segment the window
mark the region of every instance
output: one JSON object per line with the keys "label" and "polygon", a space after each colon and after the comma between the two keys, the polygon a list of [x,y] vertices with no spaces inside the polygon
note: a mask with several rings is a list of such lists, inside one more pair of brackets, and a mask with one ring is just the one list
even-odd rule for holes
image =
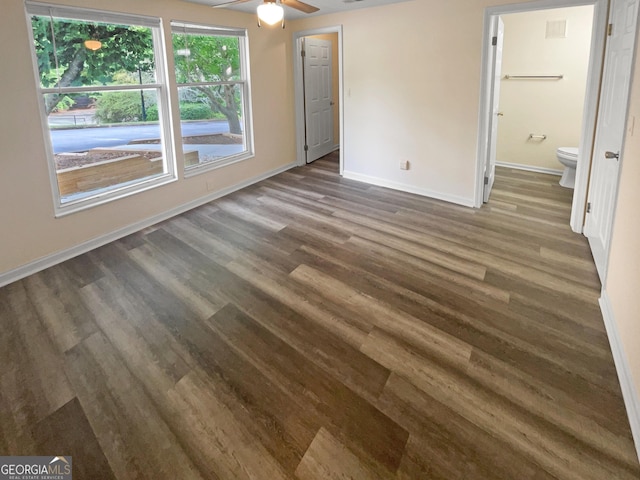
{"label": "window", "polygon": [[57,214],[63,214],[166,183],[176,178],[170,137],[171,133],[166,112],[167,96],[159,19],[27,3],[27,10],[32,28],[34,54],[44,115],[43,123],[50,139],[50,168]]}
{"label": "window", "polygon": [[176,22],[172,22],[173,49],[180,110],[182,141],[186,173],[202,171],[243,160],[253,155],[250,113],[246,31],[202,26]]}

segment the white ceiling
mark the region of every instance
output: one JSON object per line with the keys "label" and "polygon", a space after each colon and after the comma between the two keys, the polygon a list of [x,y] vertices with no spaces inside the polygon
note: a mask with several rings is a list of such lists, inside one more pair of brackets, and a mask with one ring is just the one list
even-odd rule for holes
{"label": "white ceiling", "polygon": [[[306,14],[295,9],[285,7],[285,19],[292,20],[305,17],[311,15],[315,16],[377,6],[402,2],[410,0],[299,0],[319,8],[320,10],[313,14]],[[262,0],[251,0],[241,4],[229,5],[227,8],[248,13],[255,13],[257,6],[264,2]],[[183,0],[190,2],[213,6],[226,3],[231,0]]]}

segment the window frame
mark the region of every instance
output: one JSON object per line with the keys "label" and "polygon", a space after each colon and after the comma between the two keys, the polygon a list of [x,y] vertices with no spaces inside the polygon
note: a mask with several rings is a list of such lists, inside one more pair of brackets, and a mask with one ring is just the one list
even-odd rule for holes
{"label": "window frame", "polygon": [[[183,87],[190,87],[202,85],[212,86],[229,84],[234,85],[242,85],[243,138],[245,145],[245,150],[237,154],[230,155],[204,163],[188,166],[184,164],[184,177],[187,178],[243,161],[255,157],[251,92],[251,80],[249,60],[249,41],[247,29],[196,23],[188,21],[170,20],[171,40],[170,45],[174,60],[176,53],[173,49],[173,33],[184,34],[237,37],[239,44],[239,57],[240,79],[231,81],[178,83],[177,76],[173,76],[176,86],[176,95],[179,99],[179,89]],[[184,152],[184,145],[182,139],[182,129],[180,120],[180,136],[176,140],[176,148]],[[180,118],[179,106],[178,108],[178,118]]]}
{"label": "window frame", "polygon": [[[25,6],[25,16],[29,34],[31,55],[42,128],[44,136],[45,149],[54,203],[54,214],[56,218],[104,204],[174,182],[178,180],[170,99],[166,49],[163,22],[161,18],[141,15],[127,14],[77,7],[55,5],[26,1]],[[60,193],[48,118],[44,106],[45,95],[53,93],[76,93],[100,91],[141,91],[141,85],[124,85],[57,87],[46,88],[41,85],[37,54],[34,47],[34,38],[31,16],[50,16],[63,19],[142,26],[150,28],[152,36],[155,66],[155,83],[143,84],[144,89],[153,89],[157,92],[163,164],[163,173],[147,179],[141,179],[132,184],[109,187],[107,191],[98,192],[79,199],[63,202]]]}

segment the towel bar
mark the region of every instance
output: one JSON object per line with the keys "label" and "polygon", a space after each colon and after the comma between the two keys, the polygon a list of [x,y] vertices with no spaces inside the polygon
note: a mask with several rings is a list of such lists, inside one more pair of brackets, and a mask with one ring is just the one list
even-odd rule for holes
{"label": "towel bar", "polygon": [[504,79],[555,79],[559,80],[564,78],[564,75],[510,75],[506,74],[508,75],[504,75]]}

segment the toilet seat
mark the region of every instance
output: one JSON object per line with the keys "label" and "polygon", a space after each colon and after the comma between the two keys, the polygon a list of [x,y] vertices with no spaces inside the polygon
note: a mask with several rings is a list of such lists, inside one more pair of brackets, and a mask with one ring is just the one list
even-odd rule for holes
{"label": "toilet seat", "polygon": [[564,158],[568,160],[573,160],[577,162],[578,158],[578,148],[576,147],[560,147],[557,149],[557,153],[558,157]]}

